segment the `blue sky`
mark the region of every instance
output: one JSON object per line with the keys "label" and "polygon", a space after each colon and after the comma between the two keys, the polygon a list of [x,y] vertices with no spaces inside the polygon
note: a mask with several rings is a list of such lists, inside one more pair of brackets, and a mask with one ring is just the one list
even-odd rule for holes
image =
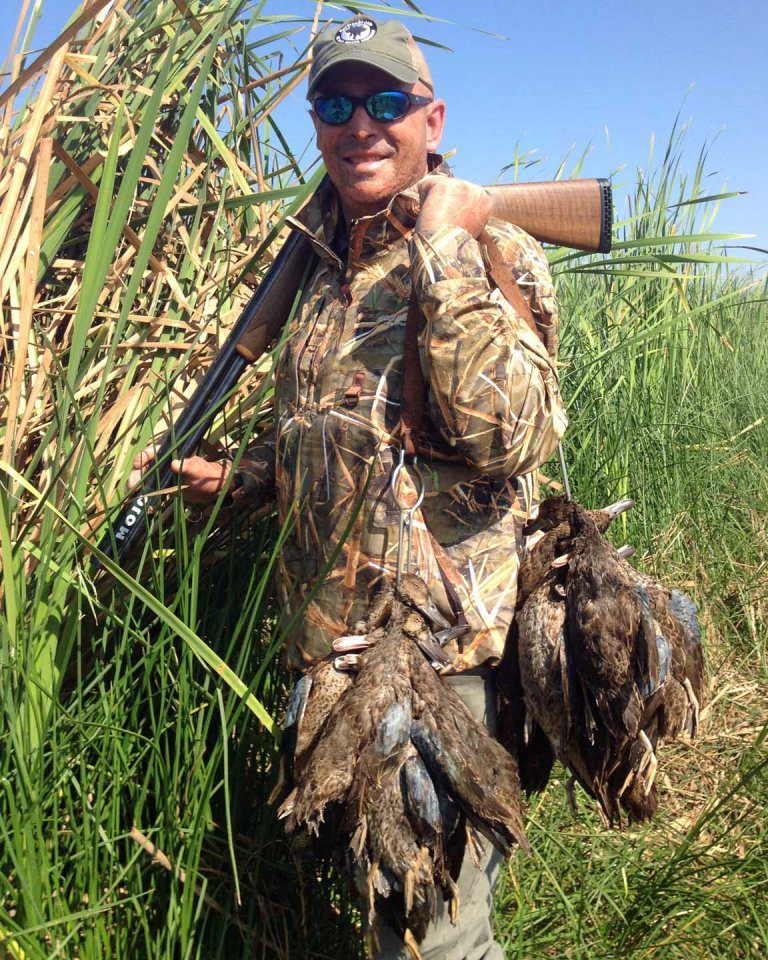
{"label": "blue sky", "polygon": [[[618,203],[634,182],[636,167],[647,168],[651,135],[661,152],[677,113],[690,122],[685,159],[691,169],[703,144],[709,143],[709,193],[726,189],[748,191],[748,195],[724,202],[714,226],[721,232],[757,233],[759,246],[768,246],[768,4],[761,0],[677,0],[633,2],[626,0],[543,0],[526,4],[503,0],[419,0],[424,12],[456,21],[454,25],[406,20],[414,31],[452,48],[453,52],[427,50],[438,92],[448,103],[448,120],[443,148],[457,150],[453,163],[456,174],[480,182],[495,182],[502,167],[513,159],[516,142],[522,152],[533,150],[546,160],[530,172],[529,179],[548,179],[571,147],[573,160],[590,144],[592,148],[581,173],[586,176],[613,176]],[[280,118],[295,145],[306,143],[312,134],[302,90],[287,101]],[[45,0],[38,42],[48,41],[77,6],[74,0]],[[265,13],[309,15],[315,8],[310,0],[268,0]],[[3,0],[4,16],[0,21],[0,52],[6,52],[20,0]],[[326,17],[346,15],[336,5],[326,4]],[[467,24],[509,38],[502,40],[468,28]]]}

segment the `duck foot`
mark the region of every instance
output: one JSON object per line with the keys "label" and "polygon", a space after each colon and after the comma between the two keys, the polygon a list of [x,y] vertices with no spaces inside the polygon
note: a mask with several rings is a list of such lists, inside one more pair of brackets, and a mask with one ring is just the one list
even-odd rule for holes
{"label": "duck foot", "polygon": [[404,936],[404,943],[408,950],[413,960],[423,960],[418,944],[410,928],[406,928]]}
{"label": "duck foot", "polygon": [[481,869],[482,859],[484,851],[476,835],[474,827],[468,822],[465,825],[467,847],[474,866],[477,870]]}
{"label": "duck foot", "polygon": [[636,775],[636,772],[634,768],[630,768],[625,779],[616,793],[616,799],[620,800],[623,794],[633,781]]}
{"label": "duck foot", "polygon": [[286,818],[292,814],[294,810],[298,792],[297,788],[294,788],[279,808],[277,816],[281,820]]}
{"label": "duck foot", "polygon": [[448,877],[448,883],[450,894],[449,910],[451,923],[454,927],[458,923],[460,908],[460,894],[458,886],[452,878]]}
{"label": "duck foot", "polygon": [[689,703],[691,717],[689,727],[690,736],[693,740],[695,736],[698,728],[700,708],[699,702],[693,690],[690,680],[685,677],[683,684]]}
{"label": "duck foot", "polygon": [[403,893],[406,916],[412,912],[415,888],[415,873],[413,869],[409,868],[406,873],[403,882]]}
{"label": "duck foot", "polygon": [[602,802],[598,800],[596,804],[597,810],[602,824],[605,829],[611,829],[612,826],[612,822]]}
{"label": "duck foot", "polygon": [[368,955],[372,957],[379,954],[381,947],[380,940],[376,924],[374,919],[374,922],[369,922],[365,935]]}
{"label": "duck foot", "polygon": [[369,929],[375,929],[376,920],[375,907],[375,881],[376,875],[379,869],[379,861],[377,860],[372,863],[368,872],[366,884],[367,888],[368,912],[368,919]]}
{"label": "duck foot", "polygon": [[533,730],[533,722],[529,712],[526,708],[523,729],[523,742],[526,747],[528,746],[532,736]]}
{"label": "duck foot", "polygon": [[270,806],[274,805],[282,795],[287,785],[287,779],[285,771],[285,758],[281,756],[279,760],[278,775],[278,779],[268,797],[267,801]]}
{"label": "duck foot", "polygon": [[642,729],[637,737],[646,749],[638,767],[637,775],[645,775],[646,782],[643,791],[643,796],[648,796],[653,785],[658,767],[658,763],[653,746],[646,733]]}

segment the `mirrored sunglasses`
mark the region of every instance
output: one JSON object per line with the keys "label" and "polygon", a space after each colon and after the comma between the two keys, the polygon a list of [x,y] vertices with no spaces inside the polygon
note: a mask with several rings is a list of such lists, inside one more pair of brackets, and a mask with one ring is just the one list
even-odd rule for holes
{"label": "mirrored sunglasses", "polygon": [[313,99],[312,104],[315,113],[322,122],[329,125],[341,125],[349,121],[357,106],[362,105],[370,118],[380,122],[391,122],[403,118],[411,108],[425,105],[432,102],[430,98],[399,91],[385,91],[372,94],[366,97],[352,97],[344,95],[326,96],[319,96]]}

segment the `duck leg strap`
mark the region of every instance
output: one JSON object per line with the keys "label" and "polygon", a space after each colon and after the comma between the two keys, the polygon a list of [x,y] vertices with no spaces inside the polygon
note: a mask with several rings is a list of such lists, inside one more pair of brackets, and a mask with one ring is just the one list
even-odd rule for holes
{"label": "duck leg strap", "polygon": [[[416,463],[418,449],[430,450],[424,436],[424,423],[426,399],[426,386],[421,372],[418,343],[419,309],[417,293],[412,285],[405,330],[402,373],[400,414],[400,432],[402,447],[405,457]],[[429,530],[428,534],[446,595],[458,627],[464,627],[468,624],[455,583],[461,582],[452,562]]]}

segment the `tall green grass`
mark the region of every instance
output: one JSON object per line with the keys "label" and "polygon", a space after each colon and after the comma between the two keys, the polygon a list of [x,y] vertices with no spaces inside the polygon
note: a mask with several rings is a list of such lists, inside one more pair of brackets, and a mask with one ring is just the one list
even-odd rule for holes
{"label": "tall green grass", "polygon": [[[99,189],[95,208],[83,189],[73,189],[45,220],[33,341],[52,355],[40,410],[14,438],[14,462],[4,461],[0,497],[3,615],[0,625],[0,833],[0,956],[35,958],[361,957],[358,921],[341,885],[292,859],[267,798],[277,773],[269,718],[279,717],[285,695],[270,583],[281,533],[270,514],[229,521],[210,534],[216,516],[194,525],[174,501],[121,581],[106,575],[84,545],[98,540],[99,510],[116,506],[131,458],[169,418],[219,343],[266,261],[282,217],[308,183],[268,112],[286,82],[284,75],[242,95],[243,88],[286,64],[269,55],[294,30],[300,65],[307,26],[268,4],[211,2],[192,6],[193,21],[174,4],[136,1],[95,39],[89,69],[103,87],[81,78],[79,109],[92,121],[60,124],[56,137],[80,165],[99,152],[104,162],[89,174]],[[639,502],[618,535],[639,547],[639,564],[690,591],[702,603],[711,690],[700,741],[665,750],[662,813],[652,825],[626,833],[606,832],[585,800],[576,822],[567,814],[561,776],[529,808],[533,858],[512,860],[498,903],[498,927],[509,957],[759,957],[766,951],[765,743],[767,467],[766,438],[766,281],[712,239],[704,157],[691,176],[679,167],[680,135],[674,130],[666,154],[633,188],[629,216],[610,260],[551,252],[563,315],[562,377],[572,422],[565,444],[574,492],[590,506],[630,493]],[[270,413],[269,381],[254,375],[212,431],[210,443],[232,449]],[[142,243],[132,255],[121,228],[127,219]],[[177,192],[203,160],[208,168],[172,205]],[[14,332],[12,295],[2,306],[4,329]],[[66,181],[59,161],[52,166],[49,194]],[[150,255],[166,259],[172,279],[153,271]]]}
{"label": "tall green grass", "polygon": [[[758,958],[768,950],[768,836],[763,813],[768,792],[768,711],[765,698],[768,577],[768,420],[768,288],[763,270],[722,261],[719,239],[704,239],[717,199],[708,200],[704,154],[692,175],[680,169],[684,133],[674,128],[661,161],[651,171],[638,171],[637,185],[611,257],[601,261],[560,253],[552,255],[563,322],[562,383],[572,421],[564,443],[575,497],[593,507],[630,494],[638,502],[613,538],[638,547],[637,565],[691,593],[701,605],[710,686],[701,735],[692,745],[667,746],[661,751],[662,787],[660,812],[653,823],[621,833],[606,831],[584,796],[577,821],[566,807],[563,770],[531,807],[529,832],[534,855],[511,863],[497,909],[498,924],[509,957],[630,958]],[[744,252],[731,246],[730,258],[737,261]]]}

